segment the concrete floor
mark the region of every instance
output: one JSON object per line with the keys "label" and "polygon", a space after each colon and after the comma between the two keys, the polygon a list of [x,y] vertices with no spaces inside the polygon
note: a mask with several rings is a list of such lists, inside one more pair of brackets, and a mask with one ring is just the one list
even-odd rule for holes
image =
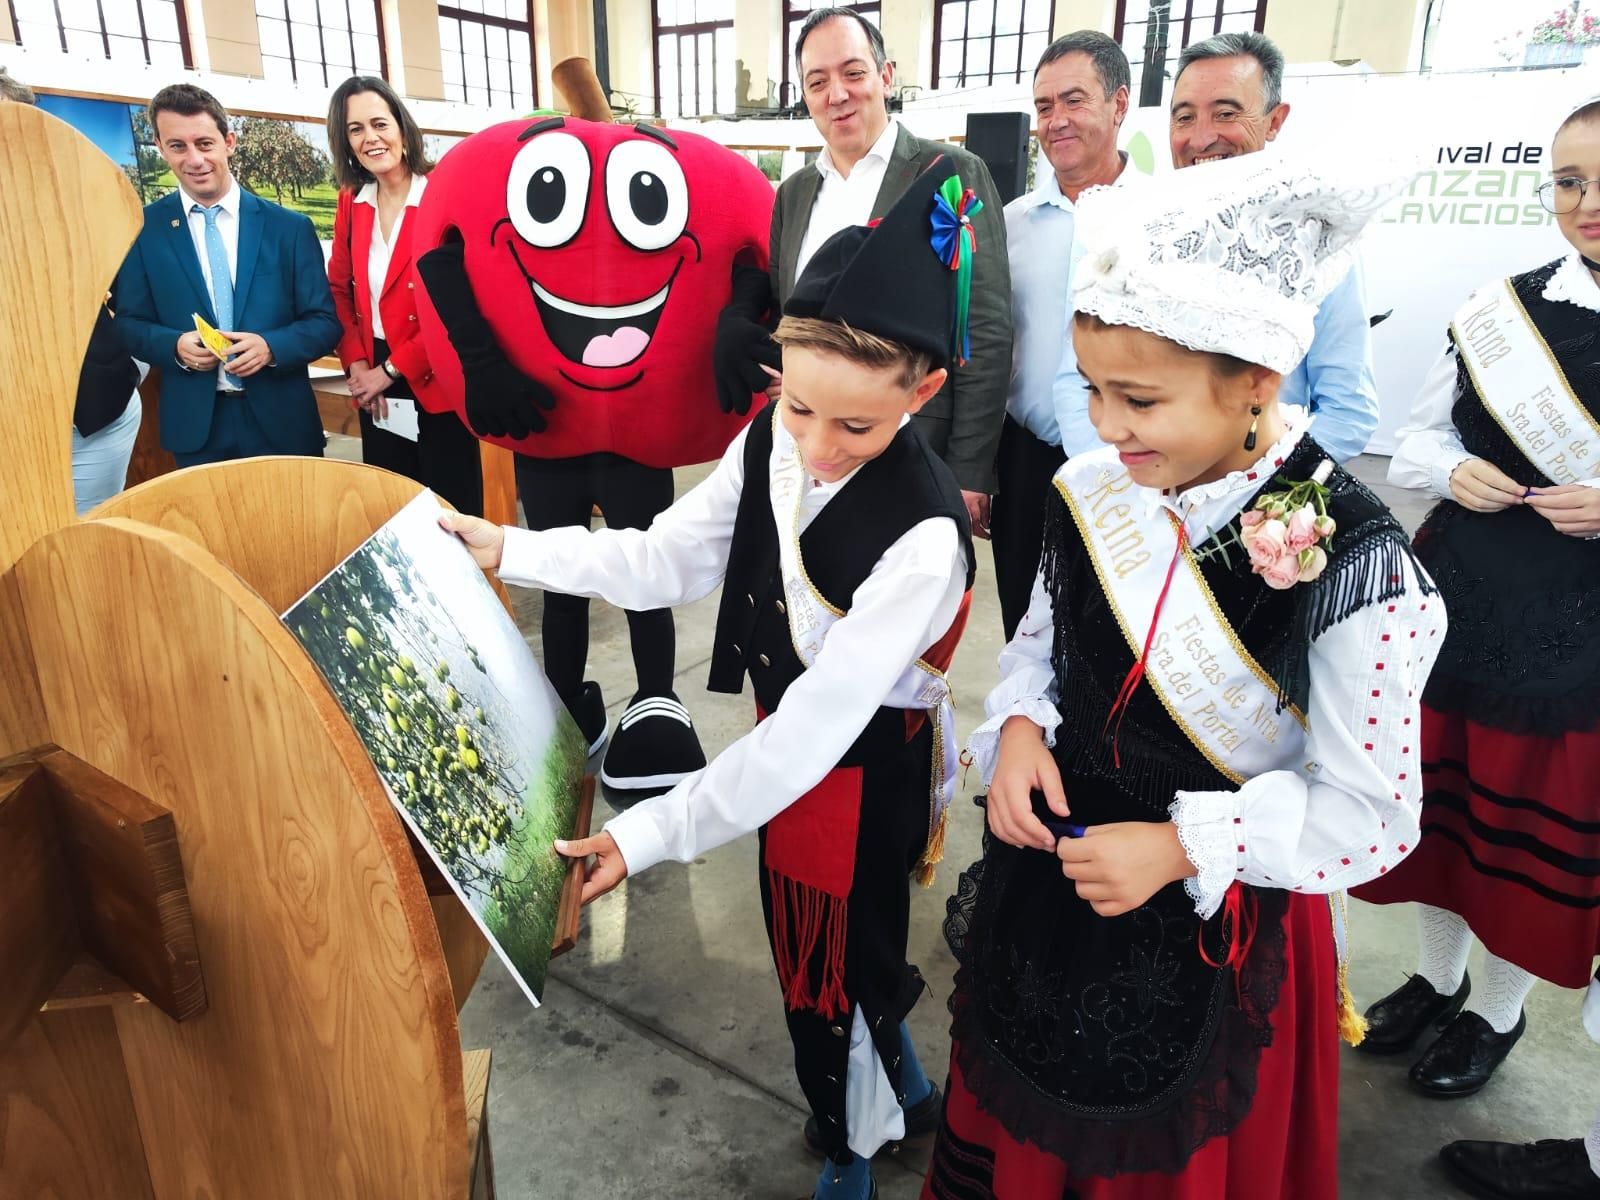
{"label": "concrete floor", "polygon": [[[689,865],[665,864],[631,881],[589,908],[579,947],[552,965],[544,1009],[533,1011],[492,957],[460,1017],[463,1045],[493,1048],[490,1118],[500,1200],[565,1197],[678,1199],[795,1197],[808,1194],[817,1170],[799,1139],[804,1114],[756,902],[754,837],[718,849]],[[1412,1059],[1379,1060],[1346,1051],[1342,1076],[1341,1180],[1345,1196],[1371,1200],[1456,1196],[1435,1163],[1436,1149],[1456,1137],[1531,1139],[1580,1135],[1600,1101],[1600,1057],[1578,1020],[1581,994],[1540,984],[1530,1001],[1528,1032],[1488,1090],[1458,1102],[1429,1101],[1409,1092],[1404,1074]],[[910,955],[934,987],[910,1016],[915,1039],[930,1076],[942,1078],[949,1047],[945,1006],[953,964],[939,932],[945,902],[959,869],[976,856],[982,814],[966,800],[977,784],[971,779],[955,807],[947,859],[933,888],[915,896]],[[678,692],[693,714],[708,754],[718,751],[752,726],[752,700],[704,692],[716,595],[678,612]],[[1412,914],[1354,904],[1352,986],[1362,1007],[1401,983],[1415,958]],[[953,670],[964,737],[994,682],[1001,635],[987,545],[983,545],[970,625]],[[632,670],[622,613],[597,603],[593,608],[589,675],[601,682],[614,719],[632,695]],[[927,1151],[876,1167],[883,1200],[904,1200],[919,1194]],[[1356,466],[1413,528],[1425,510],[1420,498],[1382,486],[1384,460],[1363,457]],[[539,654],[537,594],[517,596],[519,622]],[[678,472],[680,490],[704,476],[700,470]]]}

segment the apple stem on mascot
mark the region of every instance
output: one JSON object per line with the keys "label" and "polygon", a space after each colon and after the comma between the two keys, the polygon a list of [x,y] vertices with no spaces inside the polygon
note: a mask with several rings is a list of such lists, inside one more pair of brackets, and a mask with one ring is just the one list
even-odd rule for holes
{"label": "apple stem on mascot", "polygon": [[[748,420],[753,396],[766,382],[752,379],[749,393],[732,397],[713,371],[713,344],[723,323],[707,317],[736,304],[760,325],[766,311],[767,245],[774,192],[769,181],[744,157],[692,132],[610,122],[610,109],[587,61],[558,63],[554,78],[578,114],[503,123],[472,135],[450,150],[436,168],[418,214],[419,270],[427,295],[418,303],[422,332],[446,395],[476,437],[514,449],[519,494],[529,529],[587,528],[596,507],[612,529],[643,529],[674,501],[673,468],[717,459]],[[674,693],[675,633],[671,610],[627,613],[637,690],[612,735],[598,682],[584,679],[590,630],[587,598],[545,593],[542,631],[544,669],[596,754],[608,741],[600,775],[612,790],[643,794],[666,789],[706,764],[690,715]]]}

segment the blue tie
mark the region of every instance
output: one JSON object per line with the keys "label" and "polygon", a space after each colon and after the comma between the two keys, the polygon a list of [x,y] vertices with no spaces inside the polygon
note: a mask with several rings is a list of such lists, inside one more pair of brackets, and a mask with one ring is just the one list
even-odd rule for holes
{"label": "blue tie", "polygon": [[[218,216],[223,210],[220,204],[207,208],[195,203],[191,211],[200,213],[206,219],[205,246],[209,266],[214,310],[219,330],[231,330],[234,321],[233,302],[233,284],[223,240],[217,225]],[[242,381],[230,374],[225,373],[224,378],[230,388],[243,388]]]}

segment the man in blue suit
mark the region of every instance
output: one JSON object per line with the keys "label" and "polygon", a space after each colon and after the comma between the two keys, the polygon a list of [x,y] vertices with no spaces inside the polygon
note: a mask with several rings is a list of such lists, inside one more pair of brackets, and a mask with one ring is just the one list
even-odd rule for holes
{"label": "man in blue suit", "polygon": [[[161,368],[160,440],[182,467],[265,454],[323,455],[324,438],[306,366],[334,348],[341,334],[318,241],[310,220],[240,189],[228,166],[237,143],[220,102],[198,86],[179,84],[162,89],[150,103],[149,113],[162,155],[178,181],[178,190],[144,208],[144,226],[114,285],[117,325],[132,355]],[[198,313],[232,342],[225,364],[199,339],[192,316]]]}

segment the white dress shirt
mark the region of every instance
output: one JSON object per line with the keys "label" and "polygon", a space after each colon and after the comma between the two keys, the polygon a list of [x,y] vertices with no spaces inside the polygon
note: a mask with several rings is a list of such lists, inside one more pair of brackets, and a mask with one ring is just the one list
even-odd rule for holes
{"label": "white dress shirt", "polygon": [[[230,283],[237,280],[237,270],[241,193],[237,180],[230,180],[229,190],[220,201],[222,212],[218,215],[216,224],[224,246],[230,274]],[[205,246],[206,220],[204,215],[193,210],[200,203],[187,193],[180,184],[179,191],[196,255],[215,312],[215,294],[209,256]],[[225,391],[243,390],[227,380],[224,368],[220,366],[216,370],[218,390]],[[227,332],[239,332],[236,310],[234,329]]]}
{"label": "white dress shirt", "polygon": [[[1464,448],[1453,422],[1453,410],[1457,397],[1457,353],[1453,342],[1449,339],[1425,377],[1407,424],[1396,433],[1397,448],[1388,471],[1388,481],[1394,485],[1428,492],[1445,499],[1453,498],[1448,480],[1458,466],[1473,456]],[[1541,294],[1546,301],[1569,303],[1600,314],[1600,287],[1575,251],[1561,263]],[[1600,487],[1600,477],[1578,481],[1584,486]]]}
{"label": "white dress shirt", "polygon": [[[966,564],[954,521],[939,516],[919,523],[890,546],[855,593],[850,611],[832,626],[818,658],[787,690],[776,710],[707,765],[661,796],[642,802],[605,824],[633,875],[667,858],[684,863],[761,826],[813,788],[840,760],[909,666],[950,629],[966,587]],[[648,530],[563,528],[536,533],[508,527],[499,575],[505,582],[601,599],[632,612],[687,604],[708,594],[723,580],[742,485],[745,430],[734,440],[711,476],[657,517]],[[801,530],[854,478],[854,473],[835,483],[815,483],[802,500]],[[775,430],[773,455],[794,454],[794,444],[780,422]]]}
{"label": "white dress shirt", "polygon": [[387,239],[383,236],[378,200],[379,185],[375,180],[364,185],[355,195],[355,203],[366,203],[373,208],[373,234],[369,247],[367,267],[374,337],[387,340],[379,303],[390,269],[393,245],[398,241],[408,210],[419,207],[427,184],[427,176],[413,171],[407,197]]}
{"label": "white dress shirt", "polygon": [[871,213],[897,139],[898,125],[892,118],[871,148],[850,170],[848,176],[841,173],[833,162],[829,149],[825,145],[814,163],[822,178],[798,252],[795,279],[800,278],[814,253],[830,236],[852,225],[866,225],[871,219]]}
{"label": "white dress shirt", "polygon": [[[1406,559],[1407,591],[1394,601],[1369,605],[1326,631],[1311,644],[1308,726],[1302,764],[1252,777],[1235,791],[1178,792],[1168,806],[1182,845],[1199,874],[1185,883],[1202,917],[1215,913],[1232,881],[1307,893],[1331,893],[1365,883],[1395,866],[1417,843],[1421,809],[1420,695],[1446,633],[1446,614],[1439,596],[1422,596],[1416,570]],[[1051,661],[1055,617],[1050,596],[1037,576],[1030,608],[1000,658],[1001,681],[985,702],[988,719],[969,738],[968,746],[987,786],[997,763],[1001,726],[1013,715],[1022,715],[1042,728],[1047,744],[1054,745],[1059,691]],[[1290,428],[1256,463],[1254,480],[1241,471],[1175,496],[1136,486],[1124,497],[1150,520],[1164,508],[1181,517],[1195,546],[1236,517],[1311,424],[1299,410],[1283,409]],[[1114,463],[1114,449],[1098,452]]]}

